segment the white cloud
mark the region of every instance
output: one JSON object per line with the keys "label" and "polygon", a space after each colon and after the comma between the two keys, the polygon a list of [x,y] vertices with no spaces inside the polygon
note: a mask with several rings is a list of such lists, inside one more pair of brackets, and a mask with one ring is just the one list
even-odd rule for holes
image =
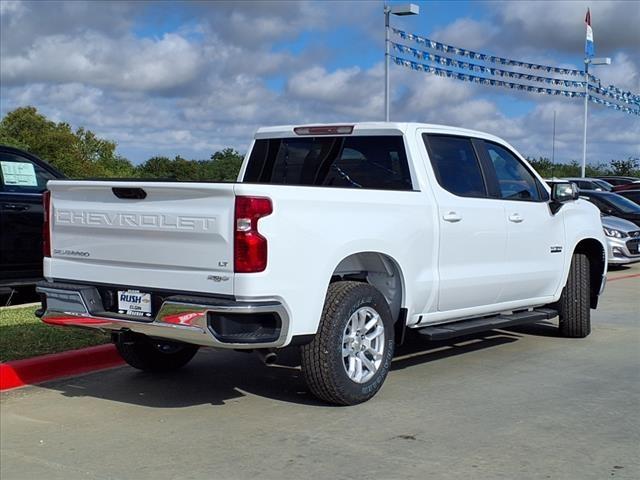
{"label": "white cloud", "polygon": [[[381,4],[370,2],[195,2],[179,3],[185,21],[156,35],[135,35],[135,17],[154,14],[162,17],[165,2],[77,2],[41,4],[3,1],[0,51],[1,113],[19,106],[34,105],[50,118],[85,127],[119,143],[120,151],[140,160],[159,154],[206,158],[214,151],[229,145],[243,151],[257,126],[340,121],[380,120],[383,115],[383,65],[328,67],[336,52],[321,44],[340,26],[346,25],[359,33],[353,35],[382,48],[380,32]],[[551,98],[495,89],[419,73],[392,65],[392,119],[449,124],[493,132],[503,137],[527,155],[549,155],[553,110],[558,111],[557,158],[568,160],[581,156],[582,106],[579,100]],[[583,27],[580,13],[575,27],[571,4],[546,4],[514,2],[495,7],[491,19],[459,18],[430,35],[439,40],[473,49],[487,49],[504,56],[519,56],[540,63],[555,63],[553,50],[538,46],[551,43],[565,49],[572,48],[567,39]],[[589,158],[595,161],[640,153],[640,123],[637,118],[591,105]],[[604,82],[639,91],[637,52],[629,48],[628,33],[616,36],[621,49],[613,53],[614,65],[597,70]],[[597,37],[629,22],[611,9],[593,6]],[[507,115],[500,106],[506,98],[536,102],[531,110]],[[294,53],[280,47],[303,33],[316,39]],[[554,27],[541,26],[542,35],[523,21],[542,14]],[[269,88],[269,79],[280,78],[282,89]],[[340,48],[357,56],[357,47],[347,43]],[[564,28],[574,33],[551,31]]]}
{"label": "white cloud", "polygon": [[159,40],[137,39],[129,36],[117,39],[110,38],[102,34],[91,32],[86,32],[78,36],[54,35],[36,39],[30,49],[23,54],[13,55],[4,55],[0,61],[2,83],[11,85],[35,82],[81,82],[91,85],[136,90],[163,90],[177,87],[193,80],[199,72],[203,60],[197,48],[178,35],[165,33]]}
{"label": "white cloud", "polygon": [[461,18],[446,26],[433,32],[430,36],[439,41],[457,46],[463,46],[466,48],[478,50],[483,48],[490,44],[494,41],[497,31],[496,26],[486,21],[480,21],[469,18]]}
{"label": "white cloud", "polygon": [[640,40],[640,8],[635,1],[623,1],[544,0],[534,1],[488,2],[499,22],[503,41],[524,46],[534,46],[538,49],[548,48],[560,51],[574,52],[578,55],[584,51],[585,29],[584,19],[588,8],[590,8],[597,54],[605,55],[610,54],[612,50],[621,48],[637,50]]}
{"label": "white cloud", "polygon": [[595,73],[602,81],[603,85],[614,85],[619,88],[629,90],[635,92],[640,92],[640,69],[637,63],[633,62],[629,54],[623,52],[619,52],[613,56],[611,65],[602,66],[598,66]]}

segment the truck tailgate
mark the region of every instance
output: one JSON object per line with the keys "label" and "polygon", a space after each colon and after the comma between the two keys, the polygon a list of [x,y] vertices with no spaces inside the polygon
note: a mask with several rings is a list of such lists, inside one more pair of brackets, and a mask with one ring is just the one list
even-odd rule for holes
{"label": "truck tailgate", "polygon": [[45,258],[45,277],[57,279],[69,279],[103,284],[182,291],[233,295],[233,240],[234,184],[150,182],[65,181],[51,181],[48,185],[51,195],[51,259]]}

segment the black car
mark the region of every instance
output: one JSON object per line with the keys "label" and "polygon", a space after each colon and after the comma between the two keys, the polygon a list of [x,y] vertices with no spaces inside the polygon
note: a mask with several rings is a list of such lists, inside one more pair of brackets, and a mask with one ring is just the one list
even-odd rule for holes
{"label": "black car", "polygon": [[617,192],[617,194],[622,196],[634,202],[635,203],[640,205],[640,188],[632,190],[625,190]]}
{"label": "black car", "polygon": [[632,201],[616,193],[608,192],[586,191],[580,191],[580,197],[585,199],[596,205],[603,214],[608,215],[612,215],[633,222],[640,227],[640,206]]}
{"label": "black car", "polygon": [[0,145],[0,291],[6,291],[13,287],[33,284],[42,277],[42,232],[43,218],[42,193],[46,188],[47,180],[65,177],[60,172],[34,155],[16,148]]}
{"label": "black car", "polygon": [[601,176],[597,178],[605,181],[615,186],[627,184],[640,180],[640,179],[636,177],[626,176]]}

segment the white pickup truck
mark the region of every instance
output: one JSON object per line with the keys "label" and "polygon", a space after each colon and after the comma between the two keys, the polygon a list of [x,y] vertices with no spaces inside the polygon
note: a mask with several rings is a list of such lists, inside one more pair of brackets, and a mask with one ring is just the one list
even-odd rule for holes
{"label": "white pickup truck", "polygon": [[566,337],[586,337],[590,332],[590,312],[604,288],[607,261],[606,243],[597,207],[578,198],[574,185],[558,182],[550,188],[507,142],[485,133],[435,125],[407,123],[360,123],[352,125],[288,126],[258,129],[236,183],[200,183],[153,181],[49,181],[46,198],[44,280],[38,287],[43,299],[42,320],[49,324],[92,328],[109,332],[123,358],[132,366],[152,372],[183,367],[201,347],[256,350],[270,363],[282,347],[300,345],[302,371],[312,393],[327,402],[348,405],[366,401],[378,392],[388,372],[395,349],[409,327],[432,341],[559,316],[559,332]]}

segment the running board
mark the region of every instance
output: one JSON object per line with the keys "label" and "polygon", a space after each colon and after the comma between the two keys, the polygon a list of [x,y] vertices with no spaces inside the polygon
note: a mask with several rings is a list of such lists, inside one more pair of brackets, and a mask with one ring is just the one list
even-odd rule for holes
{"label": "running board", "polygon": [[444,340],[466,335],[500,328],[504,328],[538,321],[552,319],[558,315],[557,310],[546,308],[540,308],[529,311],[524,311],[507,315],[503,314],[487,317],[476,318],[459,321],[451,323],[425,327],[417,330],[417,333],[424,336],[433,341]]}

